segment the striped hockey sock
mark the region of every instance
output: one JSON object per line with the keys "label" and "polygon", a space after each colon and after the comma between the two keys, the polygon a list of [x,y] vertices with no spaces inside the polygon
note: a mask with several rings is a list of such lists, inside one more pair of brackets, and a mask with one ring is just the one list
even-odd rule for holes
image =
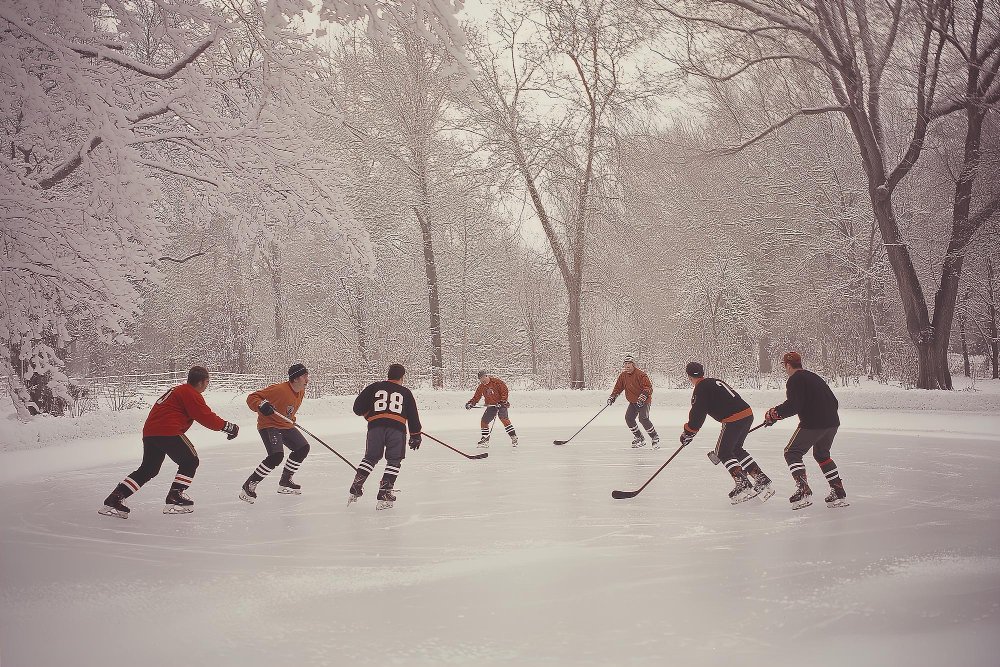
{"label": "striped hockey sock", "polygon": [[481,429],[481,438],[486,441],[489,437],[490,433],[490,429],[486,426],[482,426]]}
{"label": "striped hockey sock", "polygon": [[284,470],[287,477],[290,477],[295,474],[298,470],[302,462],[300,461],[296,461],[290,457],[285,461]]}
{"label": "striped hockey sock", "polygon": [[115,492],[119,494],[123,499],[129,497],[142,487],[130,477],[127,477],[116,487]]}
{"label": "striped hockey sock", "polygon": [[763,472],[752,456],[748,454],[744,459],[740,461],[740,465],[744,471],[751,475],[756,476]]}
{"label": "striped hockey sock", "polygon": [[824,461],[818,462],[821,469],[828,482],[832,487],[836,482],[840,482],[839,472],[837,467],[831,458],[828,458]]}
{"label": "striped hockey sock", "polygon": [[505,429],[508,435],[513,438],[516,434],[515,427],[511,424],[505,425]]}
{"label": "striped hockey sock", "polygon": [[193,482],[193,478],[177,473],[173,482],[171,485],[170,490],[182,491],[188,488]]}
{"label": "striped hockey sock", "polygon": [[261,462],[250,476],[250,480],[254,482],[260,482],[268,475],[272,472],[273,468],[269,467],[265,463]]}
{"label": "striped hockey sock", "polygon": [[385,488],[392,489],[395,481],[400,471],[398,466],[387,464],[384,471],[380,484],[380,488]]}

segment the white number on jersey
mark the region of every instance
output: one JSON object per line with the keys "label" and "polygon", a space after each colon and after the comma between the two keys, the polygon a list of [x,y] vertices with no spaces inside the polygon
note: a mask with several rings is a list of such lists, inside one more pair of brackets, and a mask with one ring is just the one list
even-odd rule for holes
{"label": "white number on jersey", "polygon": [[736,394],[726,383],[720,380],[716,380],[716,383],[721,387],[725,389],[729,394],[735,398]]}
{"label": "white number on jersey", "polygon": [[380,390],[375,393],[375,400],[373,407],[373,412],[382,412],[387,410],[398,414],[402,414],[403,404],[403,395],[395,391],[391,394],[383,390]]}

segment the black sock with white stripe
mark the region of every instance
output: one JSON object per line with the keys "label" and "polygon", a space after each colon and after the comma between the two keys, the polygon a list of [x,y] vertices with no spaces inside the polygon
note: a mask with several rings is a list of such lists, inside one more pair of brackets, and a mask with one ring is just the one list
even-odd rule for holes
{"label": "black sock with white stripe", "polygon": [[638,426],[632,426],[634,427],[630,427],[630,429],[635,437],[635,438],[640,439],[644,438],[643,437],[641,431]]}
{"label": "black sock with white stripe", "polygon": [[261,462],[250,476],[250,481],[258,483],[264,479],[268,475],[272,472],[273,468],[268,466],[263,462]]}
{"label": "black sock with white stripe", "polygon": [[400,471],[399,464],[391,464],[387,463],[380,484],[380,488],[385,489],[385,488],[392,489],[395,481]]}
{"label": "black sock with white stripe", "polygon": [[824,461],[820,461],[818,462],[823,473],[826,479],[831,486],[835,486],[837,483],[841,483],[837,466],[831,458],[828,458]]}
{"label": "black sock with white stripe", "polygon": [[755,476],[759,475],[764,473],[752,456],[748,454],[745,458],[740,461],[740,465],[749,475]]}
{"label": "black sock with white stripe", "polygon": [[509,436],[513,438],[516,434],[515,427],[511,424],[509,424],[505,426],[505,430]]}

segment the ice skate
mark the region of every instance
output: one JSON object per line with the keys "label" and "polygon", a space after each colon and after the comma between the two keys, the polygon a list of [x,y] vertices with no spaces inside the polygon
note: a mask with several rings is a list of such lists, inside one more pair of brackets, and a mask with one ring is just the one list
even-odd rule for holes
{"label": "ice skate", "polygon": [[832,508],[845,507],[850,506],[846,499],[846,494],[841,483],[837,483],[831,484],[831,490],[829,494],[825,499],[826,506]]}
{"label": "ice skate", "polygon": [[292,474],[286,468],[282,473],[278,488],[278,493],[283,494],[290,494],[301,495],[301,486],[291,480]]}
{"label": "ice skate", "polygon": [[489,448],[489,436],[484,436],[477,442],[477,448]]}
{"label": "ice skate", "polygon": [[376,509],[379,510],[391,509],[397,497],[393,493],[393,489],[388,485],[381,485],[377,497],[377,501]]}
{"label": "ice skate", "polygon": [[258,482],[248,478],[244,484],[239,495],[240,499],[252,505],[257,497],[255,490]]}
{"label": "ice skate", "polygon": [[728,495],[733,505],[741,503],[755,497],[758,493],[750,482],[746,476],[741,476],[736,480],[736,484],[734,488]]}
{"label": "ice skate", "polygon": [[640,435],[634,438],[631,444],[631,448],[641,448],[645,446],[645,439]]}
{"label": "ice skate", "polygon": [[656,450],[660,448],[660,439],[658,435],[654,435],[651,439],[651,449]]}
{"label": "ice skate", "polygon": [[761,472],[756,475],[753,485],[757,497],[763,502],[775,495],[775,491],[770,480],[767,475]]}
{"label": "ice skate", "polygon": [[193,501],[185,495],[183,490],[171,489],[165,501],[165,505],[163,511],[164,514],[183,514],[193,512]]}
{"label": "ice skate", "polygon": [[127,519],[130,511],[130,509],[122,503],[122,498],[113,492],[104,502],[104,506],[98,510],[99,514],[123,519]]}
{"label": "ice skate", "polygon": [[789,499],[792,510],[798,510],[809,506],[812,504],[811,497],[812,495],[810,487],[804,481],[799,483],[796,491]]}
{"label": "ice skate", "polygon": [[347,506],[349,507],[351,503],[356,502],[363,494],[363,484],[366,478],[365,476],[357,475],[349,490],[349,496]]}
{"label": "ice skate", "polygon": [[518,438],[516,435],[512,435],[514,436],[511,436],[511,441],[512,447],[516,448],[518,445]]}

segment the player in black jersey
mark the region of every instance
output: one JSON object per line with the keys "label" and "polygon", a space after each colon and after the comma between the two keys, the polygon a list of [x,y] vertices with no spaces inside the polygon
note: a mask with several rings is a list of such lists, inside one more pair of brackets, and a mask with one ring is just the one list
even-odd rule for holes
{"label": "player in black jersey", "polygon": [[840,423],[838,412],[839,404],[835,396],[823,378],[803,368],[801,356],[795,352],[788,352],[783,356],[782,364],[789,377],[786,386],[787,400],[766,412],[765,425],[769,426],[781,419],[798,414],[800,422],[784,451],[784,456],[797,487],[796,491],[789,499],[793,509],[800,509],[811,505],[811,490],[808,484],[803,457],[811,447],[815,459],[831,487],[831,491],[824,501],[830,507],[848,507],[845,490],[836,465],[830,456],[830,451]]}
{"label": "player in black jersey", "polygon": [[358,396],[353,407],[354,413],[368,420],[368,429],[365,455],[358,467],[356,476],[350,488],[348,505],[362,496],[364,483],[382,457],[386,457],[386,464],[379,488],[376,509],[390,509],[396,498],[392,491],[394,482],[400,471],[400,466],[405,454],[407,428],[410,434],[409,445],[412,450],[419,449],[421,442],[421,425],[415,400],[410,390],[401,384],[406,371],[402,365],[393,364],[388,369],[387,380],[368,385]]}
{"label": "player in black jersey", "polygon": [[[736,504],[757,496],[766,501],[774,494],[770,480],[750,454],[743,447],[753,420],[752,408],[728,384],[718,379],[704,377],[704,368],[699,362],[689,362],[686,367],[687,375],[694,388],[688,422],[684,426],[680,441],[684,445],[690,444],[708,416],[722,423],[722,429],[714,451],[709,453],[709,458],[715,463],[723,462],[735,481],[735,488],[729,494],[732,503]],[[751,484],[748,474],[755,479]]]}

